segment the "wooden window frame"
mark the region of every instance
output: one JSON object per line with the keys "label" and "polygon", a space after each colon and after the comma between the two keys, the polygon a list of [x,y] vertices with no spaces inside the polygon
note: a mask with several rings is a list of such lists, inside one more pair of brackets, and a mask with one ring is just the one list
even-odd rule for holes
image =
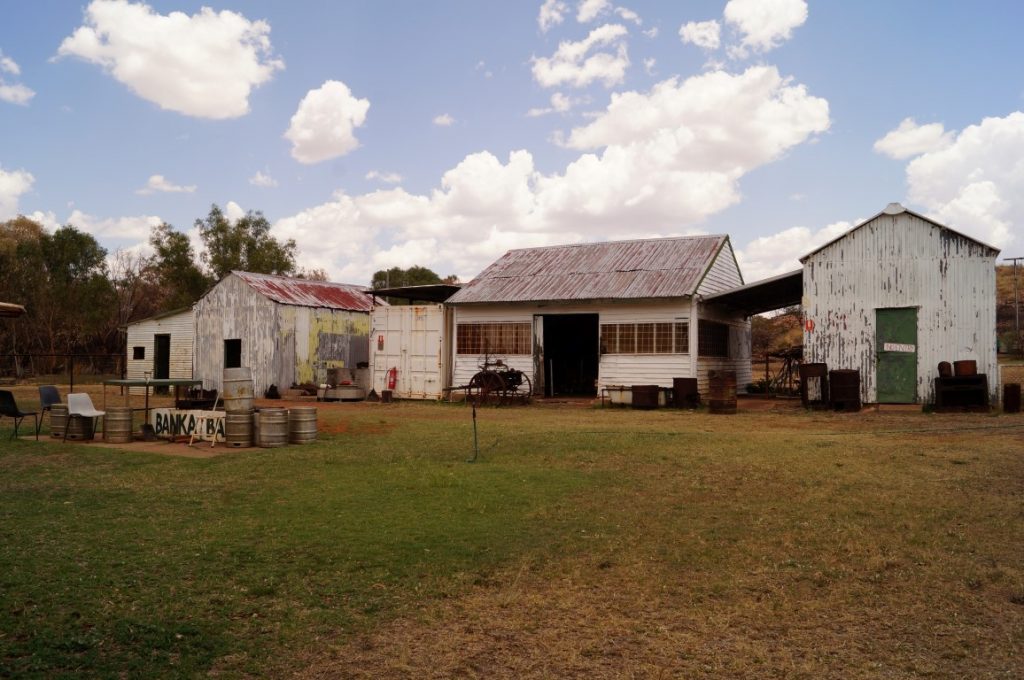
{"label": "wooden window frame", "polygon": [[698,321],[698,356],[712,358],[730,358],[729,330],[730,326],[726,323],[702,319]]}
{"label": "wooden window frame", "polygon": [[657,322],[645,322],[605,323],[600,326],[601,354],[638,355],[689,354],[689,321]]}
{"label": "wooden window frame", "polygon": [[533,355],[533,337],[532,322],[494,322],[492,323],[458,323],[456,333],[456,354],[473,356],[492,355]]}

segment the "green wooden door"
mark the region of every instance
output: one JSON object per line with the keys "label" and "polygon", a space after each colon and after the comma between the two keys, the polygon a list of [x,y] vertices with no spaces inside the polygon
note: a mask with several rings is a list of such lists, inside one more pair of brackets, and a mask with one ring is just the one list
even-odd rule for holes
{"label": "green wooden door", "polygon": [[876,379],[878,403],[915,403],[917,399],[917,308],[885,308],[876,310],[876,348],[877,364]]}

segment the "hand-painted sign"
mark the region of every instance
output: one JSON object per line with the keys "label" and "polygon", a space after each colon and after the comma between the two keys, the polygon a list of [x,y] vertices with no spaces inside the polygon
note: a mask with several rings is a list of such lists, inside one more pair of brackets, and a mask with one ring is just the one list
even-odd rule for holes
{"label": "hand-painted sign", "polygon": [[815,327],[815,323],[814,323],[813,319],[808,318],[805,322],[805,330],[808,332],[813,332]]}
{"label": "hand-painted sign", "polygon": [[153,427],[156,435],[163,438],[170,438],[174,436],[194,436],[205,441],[225,442],[225,413],[218,411],[192,410],[183,410],[164,408],[151,410],[150,417],[150,423]]}
{"label": "hand-painted sign", "polygon": [[883,344],[883,351],[912,353],[916,352],[916,345],[912,344],[896,343],[891,343],[887,342]]}

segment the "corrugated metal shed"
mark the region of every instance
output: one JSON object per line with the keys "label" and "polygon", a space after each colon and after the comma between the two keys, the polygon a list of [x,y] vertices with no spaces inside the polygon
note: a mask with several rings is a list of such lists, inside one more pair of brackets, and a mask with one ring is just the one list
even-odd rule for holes
{"label": "corrugated metal shed", "polygon": [[300,279],[238,271],[233,271],[236,275],[248,285],[262,295],[275,302],[291,305],[365,312],[371,312],[374,306],[374,301],[369,288],[347,284]]}
{"label": "corrugated metal shed", "polygon": [[591,300],[677,298],[693,295],[729,237],[723,235],[714,235],[582,244],[511,250],[489,267],[448,300],[449,304]]}

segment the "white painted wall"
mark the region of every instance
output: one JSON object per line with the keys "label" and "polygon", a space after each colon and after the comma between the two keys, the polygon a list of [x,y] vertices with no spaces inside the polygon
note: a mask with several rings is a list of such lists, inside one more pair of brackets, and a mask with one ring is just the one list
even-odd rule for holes
{"label": "white painted wall", "polygon": [[858,369],[861,374],[862,399],[869,404],[877,401],[875,334],[875,309],[893,307],[916,307],[918,311],[918,402],[932,402],[938,362],[971,359],[977,360],[979,373],[988,373],[992,400],[997,398],[995,255],[981,245],[904,211],[895,215],[880,215],[804,261],[804,306],[806,317],[814,322],[814,331],[804,331],[805,361],[826,363],[830,369]]}
{"label": "white painted wall", "polygon": [[732,289],[743,285],[743,280],[734,256],[730,240],[726,239],[716,258],[703,279],[697,289],[698,296],[706,296]]}
{"label": "white painted wall", "polygon": [[[155,345],[154,336],[160,334],[170,334],[170,350],[169,377],[176,379],[191,379],[193,375],[193,352],[194,334],[193,311],[189,309],[172,315],[144,320],[127,325],[126,336],[126,378],[131,379],[144,379],[147,373],[152,377],[155,354]],[[145,354],[142,360],[133,359],[133,347],[143,347]],[[144,394],[144,388],[130,388],[132,394]]]}

